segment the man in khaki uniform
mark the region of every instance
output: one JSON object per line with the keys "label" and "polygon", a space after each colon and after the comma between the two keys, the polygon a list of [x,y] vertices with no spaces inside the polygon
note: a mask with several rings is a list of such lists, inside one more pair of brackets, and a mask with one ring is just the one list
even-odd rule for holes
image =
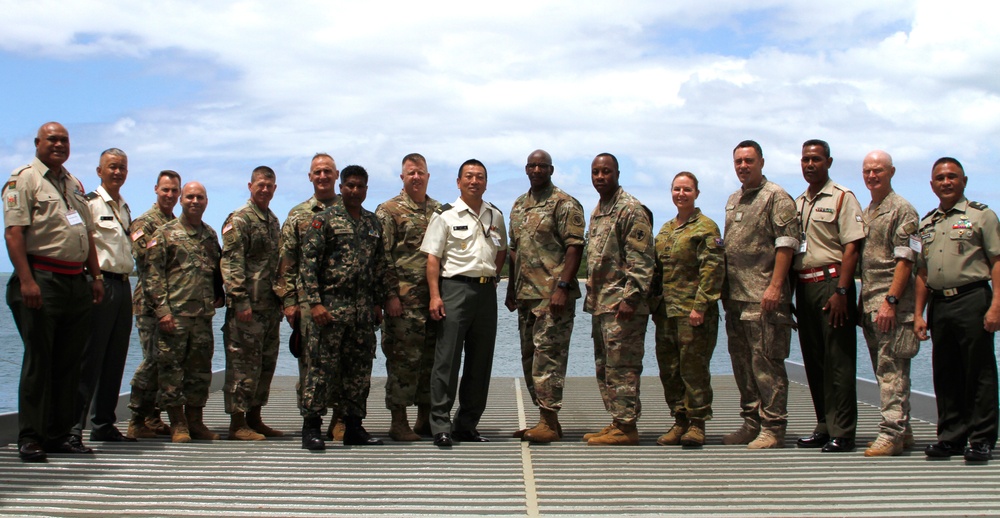
{"label": "man in khaki uniform", "polygon": [[536,150],[528,156],[525,168],[530,184],[530,190],[515,201],[510,218],[510,275],[505,304],[510,311],[517,310],[521,345],[521,358],[525,382],[534,404],[539,407],[540,419],[536,427],[516,432],[515,436],[536,443],[548,443],[559,440],[562,435],[557,415],[562,406],[562,397],[576,303],[581,294],[576,276],[581,262],[584,242],[585,224],[582,205],[577,200],[554,185],[550,179],[554,170],[550,154],[543,150]]}
{"label": "man in khaki uniform", "polygon": [[169,427],[161,420],[159,408],[156,401],[158,390],[158,370],[156,364],[156,352],[159,335],[158,325],[151,302],[145,295],[144,288],[149,272],[147,257],[147,244],[157,229],[175,218],[173,211],[180,193],[181,179],[178,173],[171,170],[163,170],[159,174],[154,190],[157,199],[151,208],[133,221],[129,229],[132,246],[132,254],[136,265],[137,281],[133,296],[133,308],[143,357],[132,378],[129,405],[132,415],[128,428],[127,436],[133,438],[153,438],[157,435],[172,435]]}
{"label": "man in khaki uniform", "polygon": [[864,453],[867,457],[900,455],[908,441],[912,447],[913,436],[909,426],[910,360],[918,352],[919,340],[913,331],[914,285],[913,267],[919,247],[917,236],[918,215],[913,206],[894,191],[890,183],[895,171],[891,157],[883,151],[872,151],[863,160],[863,179],[873,198],[863,215],[866,235],[861,261],[861,324],[880,389],[882,418],[879,435]]}
{"label": "man in khaki uniform", "polygon": [[121,149],[111,148],[101,153],[97,172],[102,184],[86,196],[95,224],[95,245],[103,278],[105,295],[101,303],[95,306],[93,311],[91,335],[83,355],[79,393],[81,409],[80,421],[74,427],[73,434],[80,437],[89,419],[91,423],[90,440],[119,442],[136,440],[125,436],[116,428],[117,418],[116,411],[132,328],[132,300],[129,277],[133,269],[133,259],[131,255],[131,241],[128,231],[131,220],[130,208],[119,192],[128,175],[127,156]]}
{"label": "man in khaki uniform", "polygon": [[[83,185],[62,166],[71,154],[68,131],[60,123],[50,122],[41,126],[35,139],[36,157],[31,164],[15,170],[3,189],[6,246],[14,271],[7,288],[7,300],[24,347],[19,393],[19,456],[25,462],[45,461],[47,453],[92,453],[71,431],[80,414],[76,403],[81,355],[90,334],[92,306],[103,300],[104,287],[93,239],[94,224],[85,199]],[[84,276],[84,264],[94,279],[89,283]]]}
{"label": "man in khaki uniform", "polygon": [[723,445],[746,444],[751,449],[783,448],[787,421],[787,399],[788,381],[784,362],[789,354],[792,324],[791,289],[786,281],[793,254],[799,245],[800,229],[793,200],[783,189],[763,175],[764,158],[758,142],[747,140],[738,144],[733,152],[734,169],[743,187],[730,196],[726,206],[725,236],[726,278],[722,292],[730,357],[740,396],[742,424],[736,431],[723,437]]}
{"label": "man in khaki uniform", "polygon": [[[387,380],[386,385],[386,407],[392,413],[389,437],[395,441],[418,441],[421,435],[431,436],[429,417],[430,407],[430,378],[436,341],[435,328],[429,314],[430,295],[426,275],[427,255],[419,250],[430,219],[441,204],[426,194],[429,177],[426,160],[421,154],[413,153],[403,157],[401,177],[403,188],[399,195],[379,205],[375,212],[383,230],[382,236],[389,269],[393,271],[398,281],[398,294],[394,285],[386,286],[389,290],[382,327],[382,349],[386,359]],[[418,413],[414,428],[410,428],[406,408],[417,404]]]}
{"label": "man in khaki uniform", "polygon": [[822,448],[822,452],[845,452],[854,450],[857,417],[856,376],[856,331],[857,299],[854,275],[864,234],[860,205],[851,191],[829,179],[829,168],[833,161],[828,143],[821,140],[810,140],[803,143],[801,165],[808,187],[796,200],[804,237],[794,258],[793,267],[797,273],[796,304],[800,342],[809,386],[818,423],[812,434],[797,441],[799,448]]}
{"label": "man in khaki uniform", "polygon": [[[940,201],[940,206],[923,217],[920,224],[922,251],[918,258],[914,328],[921,340],[927,340],[929,330],[933,343],[932,365],[938,415],[937,436],[938,442],[927,447],[924,453],[929,457],[949,457],[963,452],[962,448],[968,442],[963,454],[966,461],[983,462],[990,460],[997,441],[998,421],[998,386],[994,333],[1000,329],[1000,238],[1000,224],[995,213],[982,203],[968,201],[964,195],[968,180],[961,164],[955,158],[943,157],[936,161],[932,170],[931,188]],[[928,305],[927,319],[923,319],[923,311]]]}

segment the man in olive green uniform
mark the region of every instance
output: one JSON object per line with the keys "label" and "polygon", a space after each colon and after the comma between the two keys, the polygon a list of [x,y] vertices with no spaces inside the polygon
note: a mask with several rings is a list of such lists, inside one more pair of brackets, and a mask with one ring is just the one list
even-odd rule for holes
{"label": "man in olive green uniform", "polygon": [[882,420],[878,437],[865,452],[867,457],[899,455],[913,438],[909,423],[910,401],[910,362],[919,350],[919,340],[913,331],[914,285],[913,265],[920,247],[917,234],[918,216],[913,206],[894,191],[890,183],[895,171],[891,157],[883,151],[872,151],[863,160],[863,179],[873,198],[863,215],[866,236],[861,259],[861,323],[880,390]]}
{"label": "man in olive green uniform", "polygon": [[764,158],[759,144],[751,139],[739,143],[733,150],[734,168],[742,188],[729,196],[726,206],[725,237],[726,279],[723,286],[722,298],[725,311],[729,353],[740,398],[742,425],[734,432],[723,437],[723,445],[747,444],[750,449],[783,448],[787,422],[788,381],[784,361],[789,356],[792,325],[791,288],[786,281],[794,252],[799,246],[800,230],[794,202],[786,191],[763,175]]}
{"label": "man in olive green uniform", "polygon": [[795,200],[804,236],[792,265],[797,273],[796,310],[799,326],[799,335],[808,382],[818,423],[812,434],[797,441],[799,448],[822,448],[822,452],[845,452],[854,450],[857,419],[856,375],[856,333],[857,299],[854,275],[864,236],[860,205],[851,191],[829,179],[829,168],[833,161],[828,143],[821,140],[810,140],[803,143],[801,163],[803,175],[810,186]]}
{"label": "man in olive green uniform", "polygon": [[592,334],[594,341],[597,382],[606,408],[614,420],[601,431],[583,436],[589,445],[638,445],[639,439],[636,424],[642,410],[639,397],[645,334],[649,315],[648,298],[655,266],[651,213],[637,199],[623,190],[619,184],[620,171],[617,159],[611,154],[601,153],[592,162],[592,182],[601,198],[591,215],[587,251],[588,273],[584,310],[592,314]]}
{"label": "man in olive green uniform", "polygon": [[[433,362],[436,337],[429,313],[429,292],[426,275],[426,255],[419,250],[431,215],[440,207],[440,203],[426,195],[429,176],[424,156],[414,153],[403,158],[401,176],[403,188],[400,194],[378,206],[375,213],[383,229],[382,236],[389,269],[394,271],[399,283],[398,293],[390,286],[385,310],[386,314],[382,326],[382,349],[386,359],[387,380],[386,385],[386,405],[392,416],[389,437],[396,441],[417,441],[421,435],[430,435],[429,415],[430,407],[430,376]],[[410,428],[405,408],[417,404],[418,414],[414,429]]]}
{"label": "man in olive green uniform", "polygon": [[152,438],[158,435],[171,435],[170,428],[160,419],[160,410],[157,404],[158,382],[158,371],[156,361],[156,353],[159,336],[158,322],[151,301],[145,294],[145,286],[149,273],[147,254],[147,244],[157,229],[175,218],[173,211],[180,193],[181,178],[175,171],[163,170],[159,174],[154,190],[157,199],[152,207],[133,221],[129,228],[138,279],[133,294],[132,310],[134,314],[143,356],[132,379],[129,407],[132,412],[127,434],[131,438]]}
{"label": "man in olive green uniform", "polygon": [[227,297],[226,321],[224,327],[224,336],[226,359],[225,407],[231,418],[228,438],[242,440],[262,440],[266,437],[281,437],[283,433],[264,424],[261,417],[262,406],[266,405],[278,357],[280,340],[279,335],[282,313],[279,299],[273,291],[273,282],[277,273],[279,228],[277,218],[268,207],[276,188],[274,171],[265,165],[253,169],[249,183],[250,201],[227,218],[222,227],[223,242],[221,270]]}
{"label": "man in olive green uniform", "polygon": [[219,267],[221,251],[215,231],[201,220],[209,198],[201,183],[189,182],[181,191],[182,216],[159,227],[147,244],[148,276],[145,286],[145,294],[151,301],[159,328],[157,351],[159,393],[158,400],[170,417],[173,442],[188,442],[192,439],[215,440],[220,437],[212,432],[203,424],[203,409],[207,401],[211,377],[211,361],[214,350],[212,319],[216,309],[224,304],[224,295]]}
{"label": "man in olive green uniform", "polygon": [[[25,462],[45,461],[46,453],[92,453],[71,431],[80,414],[76,404],[81,355],[90,332],[92,307],[103,300],[103,283],[92,234],[94,226],[81,183],[63,167],[70,154],[68,131],[60,123],[50,122],[40,127],[35,139],[36,159],[29,165],[15,170],[3,189],[5,241],[14,271],[7,286],[7,302],[24,345],[19,392],[19,456]],[[95,280],[88,282],[84,275],[84,264]]]}
{"label": "man in olive green uniform", "polygon": [[[994,334],[1000,327],[1000,256],[1000,224],[995,213],[982,203],[968,201],[964,195],[968,180],[961,164],[955,158],[943,157],[935,162],[932,171],[931,188],[940,201],[939,207],[924,216],[920,223],[922,250],[918,257],[914,329],[921,340],[926,340],[930,331],[933,347],[932,361],[934,386],[938,410],[937,443],[928,446],[925,452],[928,457],[948,457],[964,452],[967,461],[982,462],[990,460],[997,441],[998,419],[998,386]],[[924,307],[928,307],[926,321],[923,317]]]}
{"label": "man in olive green uniform", "polygon": [[[307,357],[301,353],[301,349],[308,341],[308,331],[311,318],[307,306],[303,311],[303,300],[299,290],[299,264],[301,260],[301,248],[302,236],[309,227],[315,215],[338,201],[340,197],[336,192],[336,186],[339,173],[333,158],[325,153],[317,153],[311,161],[308,177],[314,188],[314,195],[291,209],[281,229],[279,269],[275,292],[281,298],[283,311],[286,319],[295,331],[292,338],[293,348],[291,352],[298,359],[299,377],[296,388],[300,407],[302,403],[302,389],[305,375],[308,370]],[[342,440],[343,426],[340,420],[339,403],[335,401],[331,409],[332,417],[328,434],[329,439]]]}
{"label": "man in olive green uniform", "polygon": [[372,366],[376,345],[373,327],[380,323],[381,309],[391,285],[398,293],[398,283],[393,272],[389,271],[381,237],[382,229],[375,215],[361,207],[367,195],[368,174],[362,167],[354,165],[344,168],[340,183],[341,201],[316,215],[303,237],[300,270],[300,293],[312,316],[312,323],[304,353],[308,358],[309,367],[302,390],[303,449],[324,450],[320,429],[322,416],[337,396],[343,403],[345,428],[343,440],[345,445],[381,445],[382,441],[371,437],[361,424],[366,416]]}
{"label": "man in olive green uniform", "polygon": [[554,185],[551,180],[554,169],[550,154],[543,150],[536,150],[528,156],[525,168],[530,184],[530,190],[516,199],[510,217],[510,278],[507,289],[506,306],[511,311],[517,310],[524,378],[533,403],[539,407],[540,417],[538,424],[532,428],[516,432],[515,436],[536,443],[549,443],[560,439],[562,435],[557,415],[561,408],[576,302],[581,295],[576,275],[581,262],[585,231],[583,207],[577,200]]}

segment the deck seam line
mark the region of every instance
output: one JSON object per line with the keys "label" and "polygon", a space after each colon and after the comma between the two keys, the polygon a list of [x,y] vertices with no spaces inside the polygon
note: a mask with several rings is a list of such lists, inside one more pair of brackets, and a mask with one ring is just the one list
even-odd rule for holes
{"label": "deck seam line", "polygon": [[[522,441],[520,447],[525,493],[526,515],[530,517],[540,517],[537,492],[531,454],[528,441]],[[520,381],[521,378],[515,377],[513,381],[517,406],[519,429],[526,429],[527,425]]]}

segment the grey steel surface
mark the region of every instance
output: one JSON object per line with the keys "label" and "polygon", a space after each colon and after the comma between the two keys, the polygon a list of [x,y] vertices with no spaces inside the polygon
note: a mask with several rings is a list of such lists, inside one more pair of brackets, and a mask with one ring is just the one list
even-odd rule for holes
{"label": "grey steel surface", "polygon": [[[21,464],[13,446],[0,447],[0,514],[63,516],[313,516],[323,514],[345,516],[539,515],[688,516],[922,516],[1000,514],[1000,461],[983,466],[966,465],[962,460],[927,461],[921,447],[934,439],[933,424],[914,422],[919,449],[891,459],[865,459],[861,451],[877,432],[878,412],[864,403],[859,408],[859,451],[846,455],[791,448],[756,453],[737,446],[721,446],[721,436],[739,426],[738,396],[731,376],[715,377],[715,418],[707,424],[709,446],[699,450],[655,446],[655,440],[670,424],[657,377],[642,378],[643,414],[639,424],[642,445],[635,447],[589,447],[580,441],[582,435],[609,423],[593,378],[569,378],[561,420],[566,435],[563,442],[530,446],[509,437],[511,432],[538,419],[520,379],[495,378],[480,431],[494,441],[487,444],[459,444],[450,450],[438,450],[428,440],[407,444],[389,442],[380,447],[346,447],[330,442],[326,452],[312,453],[299,449],[301,421],[295,407],[294,378],[278,378],[264,416],[268,423],[293,435],[254,443],[219,441],[175,445],[160,439],[128,444],[94,443],[96,455],[53,455],[46,464]],[[813,428],[813,415],[807,387],[793,382],[790,392],[789,444]],[[366,428],[384,439],[389,422],[381,380],[374,380]],[[228,427],[220,393],[212,393],[206,422],[222,434]]]}

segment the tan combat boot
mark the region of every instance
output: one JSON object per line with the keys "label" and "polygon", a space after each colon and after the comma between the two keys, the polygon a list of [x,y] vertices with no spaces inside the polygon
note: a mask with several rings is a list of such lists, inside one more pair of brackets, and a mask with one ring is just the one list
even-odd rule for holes
{"label": "tan combat boot", "polygon": [[166,408],[171,424],[172,435],[171,440],[175,443],[186,443],[192,440],[190,435],[186,418],[183,407],[179,406]]}
{"label": "tan combat boot", "polygon": [[157,436],[155,432],[146,426],[145,419],[142,417],[134,414],[128,425],[126,436],[135,439],[145,439],[154,438]]}
{"label": "tan combat boot", "polygon": [[145,422],[147,427],[154,431],[155,434],[168,436],[172,435],[170,427],[161,419],[159,410],[156,410],[150,417],[146,417]]}
{"label": "tan combat boot", "polygon": [[593,438],[602,436],[610,432],[614,427],[614,421],[612,423],[606,426],[598,432],[588,433],[583,436],[583,441],[586,442]]}
{"label": "tan combat boot", "polygon": [[690,422],[686,417],[677,417],[672,427],[664,434],[657,439],[657,444],[667,446],[680,444],[681,437],[686,433]]}
{"label": "tan combat boot", "polygon": [[587,443],[589,445],[639,445],[639,436],[635,422],[628,424],[615,421],[609,431],[603,435],[590,438]]}
{"label": "tan combat boot", "polygon": [[544,409],[540,409],[540,420],[536,426],[526,431],[522,439],[534,443],[545,444],[560,440],[561,437],[559,433],[560,428],[556,412],[551,410]]}
{"label": "tan combat boot", "polygon": [[256,441],[265,440],[265,436],[251,429],[247,423],[246,416],[243,412],[235,412],[231,414],[231,419],[227,439],[231,440]]}
{"label": "tan combat boot", "polygon": [[327,439],[333,440],[342,441],[345,431],[345,424],[342,417],[338,417],[332,420],[328,428],[327,433]]}
{"label": "tan combat boot", "polygon": [[432,435],[429,421],[430,417],[430,404],[418,404],[417,407],[418,411],[416,419],[413,426],[413,430],[416,434],[427,437],[431,437]]}
{"label": "tan combat boot", "polygon": [[902,440],[897,440],[885,435],[880,434],[870,447],[864,451],[864,457],[896,456],[902,453],[904,448]]}
{"label": "tan combat boot", "polygon": [[278,430],[273,429],[262,422],[261,414],[262,406],[256,406],[251,408],[246,414],[246,423],[253,431],[266,437],[283,437],[284,433]]}
{"label": "tan combat boot", "polygon": [[759,423],[748,421],[744,421],[744,422],[739,429],[732,433],[724,436],[722,441],[724,445],[729,445],[748,444],[754,440],[760,433],[760,427]]}
{"label": "tan combat boot", "polygon": [[762,429],[757,437],[747,445],[747,449],[767,449],[784,448],[784,442],[785,430],[780,430]]}
{"label": "tan combat boot", "polygon": [[398,442],[409,442],[418,441],[422,438],[412,430],[409,426],[406,407],[390,409],[391,415],[391,423],[388,435],[391,440]]}
{"label": "tan combat boot", "polygon": [[192,439],[203,440],[219,440],[221,436],[210,431],[203,422],[203,407],[194,407],[186,404],[184,413],[186,417],[190,435]]}
{"label": "tan combat boot", "polygon": [[705,440],[705,419],[691,419],[690,424],[685,432],[679,441],[682,446],[690,448],[694,448],[703,447]]}

